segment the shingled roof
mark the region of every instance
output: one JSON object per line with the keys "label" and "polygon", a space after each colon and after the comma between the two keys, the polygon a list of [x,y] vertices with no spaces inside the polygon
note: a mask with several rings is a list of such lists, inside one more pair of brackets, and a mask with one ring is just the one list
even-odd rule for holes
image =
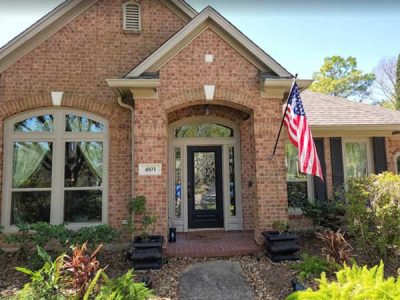
{"label": "shingled roof", "polygon": [[400,112],[374,105],[351,101],[344,98],[317,93],[306,90],[301,95],[309,122],[314,127],[331,126],[335,127],[340,126],[349,126],[374,125],[381,126],[400,125]]}

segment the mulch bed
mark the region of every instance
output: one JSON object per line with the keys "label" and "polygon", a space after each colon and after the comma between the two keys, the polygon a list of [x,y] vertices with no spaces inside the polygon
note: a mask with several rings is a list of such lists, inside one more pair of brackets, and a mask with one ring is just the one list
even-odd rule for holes
{"label": "mulch bed", "polygon": [[[297,274],[292,267],[297,262],[291,262],[273,263],[261,252],[255,255],[249,256],[210,258],[167,258],[161,270],[157,270],[141,272],[136,272],[136,280],[139,281],[143,278],[149,276],[151,284],[155,294],[159,297],[173,299],[178,299],[179,277],[182,272],[191,264],[198,262],[217,260],[229,260],[239,262],[250,285],[254,290],[256,298],[265,300],[274,299],[285,299],[292,291],[290,280]],[[15,266],[27,266],[28,262],[21,260],[16,253],[0,254],[0,297],[10,295],[22,287],[28,280],[27,276],[15,270]],[[102,267],[107,266],[106,272],[109,277],[117,277],[127,272],[130,268],[129,262],[124,261],[125,251],[112,251],[102,250],[98,256],[98,259],[101,263]],[[321,242],[311,233],[302,233],[299,237],[299,244],[303,252],[313,255],[319,255],[321,251]],[[388,276],[396,275],[400,263],[385,266],[386,272]],[[306,284],[311,287],[317,285],[312,280]],[[366,261],[366,257],[358,256],[357,261]]]}

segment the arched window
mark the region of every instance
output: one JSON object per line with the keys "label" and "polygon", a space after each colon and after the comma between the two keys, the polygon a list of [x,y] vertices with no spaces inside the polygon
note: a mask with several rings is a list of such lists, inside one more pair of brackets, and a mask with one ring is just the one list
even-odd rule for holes
{"label": "arched window", "polygon": [[212,123],[203,123],[197,122],[199,123],[193,123],[186,125],[180,127],[175,130],[175,137],[180,138],[206,137],[234,137],[233,129],[229,127],[223,125]]}
{"label": "arched window", "polygon": [[132,2],[128,2],[123,4],[123,26],[124,30],[133,31],[140,31],[141,29],[141,23],[140,8],[139,4]]}
{"label": "arched window", "polygon": [[3,184],[4,188],[3,215],[2,219],[5,227],[13,226],[21,222],[31,223],[41,221],[57,224],[66,223],[72,227],[87,224],[107,223],[107,158],[108,145],[107,136],[107,122],[91,114],[79,111],[69,110],[53,109],[32,112],[8,119],[5,124],[4,176]]}

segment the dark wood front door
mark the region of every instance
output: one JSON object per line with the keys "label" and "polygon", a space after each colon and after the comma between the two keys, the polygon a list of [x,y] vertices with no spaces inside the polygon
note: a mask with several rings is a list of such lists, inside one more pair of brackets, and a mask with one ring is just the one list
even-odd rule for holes
{"label": "dark wood front door", "polygon": [[223,203],[222,180],[222,150],[220,146],[189,146],[187,150],[188,152],[188,181],[187,185],[188,195],[188,225],[189,229],[198,228],[218,228],[223,227]]}

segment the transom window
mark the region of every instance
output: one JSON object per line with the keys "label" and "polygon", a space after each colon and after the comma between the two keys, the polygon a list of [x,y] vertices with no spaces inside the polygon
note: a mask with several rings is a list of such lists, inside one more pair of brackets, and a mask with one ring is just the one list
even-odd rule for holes
{"label": "transom window", "polygon": [[206,137],[233,137],[233,129],[223,125],[212,123],[192,123],[180,127],[175,130],[175,137],[180,138]]}
{"label": "transom window", "polygon": [[107,192],[106,178],[107,172],[107,122],[97,117],[83,112],[55,109],[22,115],[6,121],[5,127],[4,178],[3,224],[7,227],[23,222],[31,223],[39,221],[49,222],[53,224],[68,223],[71,227],[107,222],[106,206]]}

